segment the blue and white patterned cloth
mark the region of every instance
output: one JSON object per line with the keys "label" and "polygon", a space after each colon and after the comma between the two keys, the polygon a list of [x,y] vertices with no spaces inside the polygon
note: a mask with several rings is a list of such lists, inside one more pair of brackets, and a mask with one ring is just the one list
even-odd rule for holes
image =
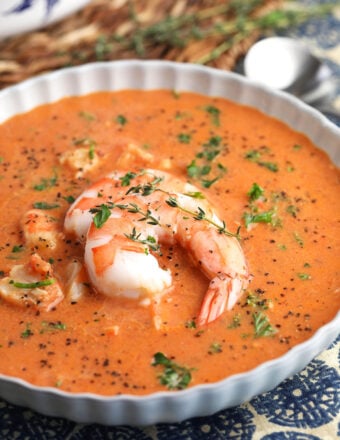
{"label": "blue and white patterned cloth", "polygon": [[[302,372],[287,379],[273,390],[256,397],[249,402],[237,407],[224,410],[212,416],[193,419],[176,424],[161,424],[142,428],[122,426],[112,427],[79,424],[63,419],[43,416],[26,409],[11,405],[0,399],[0,440],[43,440],[52,439],[61,440],[102,439],[165,440],[198,440],[202,439],[215,440],[333,440],[340,437],[340,336],[331,346],[309,364]],[[291,36],[301,39],[309,45],[312,51],[326,62],[336,75],[340,78],[340,5],[339,0],[334,0],[338,7],[333,16],[311,21],[290,32]],[[326,3],[322,0],[301,0],[302,4]],[[340,89],[335,99],[335,103],[340,109]]]}

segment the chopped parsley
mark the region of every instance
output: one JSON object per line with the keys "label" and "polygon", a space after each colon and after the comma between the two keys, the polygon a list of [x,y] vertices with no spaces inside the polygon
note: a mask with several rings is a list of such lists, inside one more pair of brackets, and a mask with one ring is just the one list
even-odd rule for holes
{"label": "chopped parsley", "polygon": [[247,193],[249,200],[249,205],[250,211],[243,214],[243,220],[247,229],[251,224],[258,223],[265,223],[270,224],[275,227],[279,225],[280,221],[277,217],[275,207],[267,210],[261,211],[259,209],[260,204],[256,203],[259,200],[264,201],[268,200],[264,196],[264,189],[256,183],[255,182]]}
{"label": "chopped parsley", "polygon": [[274,220],[275,211],[273,210],[269,210],[271,211],[266,211],[258,213],[255,214],[246,212],[243,216],[246,228],[247,226],[247,229],[249,225],[253,223],[266,223],[273,224]]}
{"label": "chopped parsley", "polygon": [[191,140],[191,134],[185,133],[181,133],[177,135],[177,138],[180,143],[189,144]]}
{"label": "chopped parsley", "polygon": [[211,119],[212,124],[218,127],[219,125],[220,127],[220,116],[221,110],[216,107],[212,105],[208,105],[203,108],[209,115]]}
{"label": "chopped parsley", "polygon": [[57,185],[57,180],[58,180],[56,172],[55,171],[53,177],[49,178],[42,178],[40,181],[40,183],[33,186],[33,189],[37,191],[42,191],[49,188],[54,187]]}
{"label": "chopped parsley", "polygon": [[35,202],[34,204],[33,202],[33,207],[37,209],[45,210],[49,210],[53,209],[58,208],[61,206],[58,204],[52,204],[45,202]]}
{"label": "chopped parsley", "polygon": [[26,339],[33,335],[34,334],[32,330],[31,329],[31,323],[27,323],[25,329],[21,334],[21,338]]}
{"label": "chopped parsley", "polygon": [[267,147],[263,147],[258,150],[251,150],[247,152],[244,156],[244,158],[259,165],[260,166],[265,168],[273,172],[277,172],[279,169],[278,165],[274,162],[264,161],[262,159],[263,154],[269,153],[270,151]]}
{"label": "chopped parsley", "polygon": [[192,369],[180,365],[176,363],[160,352],[154,354],[153,360],[151,364],[153,366],[163,366],[163,371],[158,377],[161,384],[166,386],[169,389],[183,389],[187,387],[191,381],[192,377],[191,373]]}
{"label": "chopped parsley", "polygon": [[254,327],[254,337],[256,338],[261,337],[265,337],[274,335],[277,331],[270,323],[268,317],[262,312],[256,312],[252,314],[252,316]]}
{"label": "chopped parsley", "polygon": [[253,183],[253,184],[251,188],[247,194],[251,202],[259,199],[264,193],[264,189],[256,183]]}
{"label": "chopped parsley", "polygon": [[126,117],[125,116],[120,114],[116,117],[116,121],[119,125],[124,126],[128,122]]}

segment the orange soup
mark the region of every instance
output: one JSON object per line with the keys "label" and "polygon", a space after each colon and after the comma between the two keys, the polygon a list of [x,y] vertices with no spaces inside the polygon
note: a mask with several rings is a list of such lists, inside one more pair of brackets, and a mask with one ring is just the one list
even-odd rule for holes
{"label": "orange soup", "polygon": [[[12,118],[0,126],[0,173],[1,179],[0,210],[0,372],[38,385],[55,387],[72,392],[88,391],[105,395],[144,394],[217,381],[235,373],[243,372],[281,355],[308,338],[319,328],[334,317],[339,307],[340,274],[339,269],[340,233],[339,172],[326,155],[301,134],[256,110],[224,100],[191,93],[176,93],[164,90],[146,91],[127,90],[118,92],[101,92],[82,97],[70,97]],[[76,212],[72,225],[67,225],[67,219]],[[88,222],[75,231],[86,216]],[[102,234],[109,237],[104,244]]]}

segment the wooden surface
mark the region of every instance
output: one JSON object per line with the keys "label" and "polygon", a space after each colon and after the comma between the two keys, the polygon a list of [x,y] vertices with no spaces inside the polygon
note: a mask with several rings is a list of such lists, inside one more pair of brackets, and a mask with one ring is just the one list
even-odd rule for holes
{"label": "wooden surface", "polygon": [[252,22],[254,18],[263,16],[283,3],[281,0],[250,0],[245,2],[219,0],[149,0],[93,0],[81,11],[53,25],[30,33],[9,38],[0,42],[0,89],[39,74],[65,67],[96,61],[136,58],[151,59],[164,59],[205,64],[223,69],[232,69],[236,61],[249,47],[259,35],[259,26],[254,26]]}

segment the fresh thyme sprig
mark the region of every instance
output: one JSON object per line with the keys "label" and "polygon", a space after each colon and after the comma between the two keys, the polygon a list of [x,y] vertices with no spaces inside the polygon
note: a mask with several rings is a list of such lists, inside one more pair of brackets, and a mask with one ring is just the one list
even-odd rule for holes
{"label": "fresh thyme sprig", "polygon": [[239,231],[240,229],[239,227],[235,234],[226,229],[226,224],[223,220],[221,225],[212,220],[211,218],[207,217],[205,211],[200,207],[195,211],[190,210],[180,205],[175,197],[170,196],[165,202],[171,207],[176,208],[185,213],[190,215],[194,219],[200,221],[205,221],[215,227],[216,227],[218,232],[227,236],[234,237],[240,239]]}
{"label": "fresh thyme sprig", "polygon": [[147,196],[151,194],[156,190],[158,189],[157,185],[162,181],[165,179],[162,177],[155,176],[153,180],[144,184],[139,184],[135,186],[130,187],[126,193],[126,195],[131,194],[140,194],[143,196]]}
{"label": "fresh thyme sprig", "polygon": [[[164,18],[151,24],[146,24],[139,19],[139,15],[135,7],[136,1],[128,2],[132,27],[131,33],[124,35],[115,34],[107,35],[101,35],[97,40],[94,47],[94,53],[98,60],[112,59],[122,52],[131,51],[138,56],[147,58],[154,48],[163,45],[163,53],[172,48],[185,48],[195,41],[199,41],[209,37],[217,39],[215,47],[204,55],[189,61],[202,64],[206,64],[217,59],[237,43],[241,42],[255,32],[263,34],[296,26],[313,18],[325,15],[335,7],[334,3],[329,3],[312,6],[308,8],[300,7],[294,2],[285,2],[285,7],[279,6],[275,9],[262,8],[267,4],[262,0],[232,1],[211,7],[201,8],[195,12],[174,16],[168,15]],[[259,14],[253,14],[260,9]]]}
{"label": "fresh thyme sprig", "polygon": [[127,207],[126,208],[128,212],[137,214],[137,213],[141,215],[141,217],[137,220],[140,221],[147,221],[145,222],[151,225],[159,225],[160,223],[158,219],[153,216],[151,210],[147,209],[146,211],[143,211],[137,204],[133,203],[129,203]]}
{"label": "fresh thyme sprig", "polygon": [[133,227],[131,234],[124,234],[126,237],[135,242],[137,242],[147,246],[147,248],[148,248],[155,252],[159,251],[160,246],[159,245],[156,240],[153,236],[148,235],[146,239],[139,238],[141,237],[141,233],[137,233],[136,229],[137,228]]}

